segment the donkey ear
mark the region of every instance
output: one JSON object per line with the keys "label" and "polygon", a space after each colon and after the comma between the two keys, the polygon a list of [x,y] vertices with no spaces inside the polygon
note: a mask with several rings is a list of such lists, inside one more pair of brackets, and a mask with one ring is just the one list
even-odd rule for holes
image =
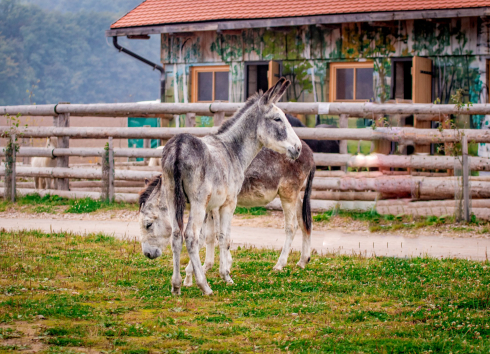
{"label": "donkey ear", "polygon": [[287,79],[279,89],[275,95],[274,95],[272,103],[276,103],[280,100],[291,83],[292,82],[288,80]]}
{"label": "donkey ear", "polygon": [[147,186],[148,186],[150,182],[149,179],[145,178],[144,182],[146,187]]}
{"label": "donkey ear", "polygon": [[277,91],[282,85],[285,80],[285,78],[281,78],[275,85],[267,90],[263,95],[261,99],[261,103],[264,105],[269,105],[267,104],[273,103],[273,99],[276,93],[276,89]]}
{"label": "donkey ear", "polygon": [[147,200],[146,204],[150,204],[155,202],[158,198],[160,193],[161,185],[161,179],[159,179],[159,181],[155,187],[154,188]]}

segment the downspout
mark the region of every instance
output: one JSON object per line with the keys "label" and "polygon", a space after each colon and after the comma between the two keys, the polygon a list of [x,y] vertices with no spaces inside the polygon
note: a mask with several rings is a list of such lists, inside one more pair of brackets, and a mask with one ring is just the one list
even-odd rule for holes
{"label": "downspout", "polygon": [[160,71],[160,98],[162,103],[165,102],[165,68],[160,65],[154,63],[125,48],[119,45],[117,40],[117,36],[113,36],[113,44],[116,49],[120,52],[123,52],[133,57],[150,66],[155,70],[155,69],[159,71]]}

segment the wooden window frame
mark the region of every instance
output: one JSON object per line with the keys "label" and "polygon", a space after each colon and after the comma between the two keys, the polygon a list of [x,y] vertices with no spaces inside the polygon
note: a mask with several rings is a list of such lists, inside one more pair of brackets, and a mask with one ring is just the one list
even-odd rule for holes
{"label": "wooden window frame", "polygon": [[[209,103],[215,101],[215,76],[213,73],[212,92],[212,101],[198,101],[198,73],[203,72],[230,72],[230,67],[227,65],[221,65],[217,66],[195,66],[191,67],[191,103]],[[228,102],[227,100],[223,102]]]}
{"label": "wooden window frame", "polygon": [[[361,68],[374,68],[374,64],[371,60],[366,62],[350,62],[330,63],[330,89],[329,96],[330,102],[365,102],[369,99],[355,99],[356,89],[356,69]],[[353,95],[354,99],[336,99],[336,79],[337,78],[336,71],[338,69],[354,69],[353,84]],[[374,77],[373,79],[373,85],[374,83]]]}

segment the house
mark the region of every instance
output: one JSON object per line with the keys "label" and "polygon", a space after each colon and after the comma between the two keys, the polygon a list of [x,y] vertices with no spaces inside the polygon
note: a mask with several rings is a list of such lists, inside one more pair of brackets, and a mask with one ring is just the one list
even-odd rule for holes
{"label": "house", "polygon": [[[488,102],[488,71],[490,55],[490,0],[417,0],[405,1],[377,0],[169,0],[146,0],[114,23],[106,33],[117,44],[118,35],[141,40],[151,35],[161,35],[161,60],[162,100],[166,102],[211,102],[215,100],[241,102],[259,89],[266,90],[283,75],[293,82],[284,99],[297,102],[358,101],[386,102],[390,100],[419,103],[450,103],[452,96],[460,92],[465,102]],[[435,123],[408,118],[400,125],[414,125],[421,128],[430,128]],[[472,127],[479,128],[485,117],[474,116],[464,121]],[[310,125],[314,125],[315,117],[305,117]]]}

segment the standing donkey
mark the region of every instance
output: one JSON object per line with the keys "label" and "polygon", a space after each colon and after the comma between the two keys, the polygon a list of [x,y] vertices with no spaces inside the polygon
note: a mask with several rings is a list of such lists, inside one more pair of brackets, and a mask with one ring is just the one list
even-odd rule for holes
{"label": "standing donkey", "polygon": [[[200,138],[187,134],[176,135],[167,143],[162,156],[162,185],[160,189],[161,212],[167,208],[172,227],[164,226],[166,230],[172,229],[166,236],[171,240],[173,259],[172,294],[180,294],[182,283],[180,272],[180,255],[184,237],[197,284],[205,295],[212,294],[199,259],[199,237],[204,221],[206,213],[214,209],[219,209],[220,276],[226,283],[233,283],[229,273],[230,268],[227,250],[230,246],[230,235],[231,221],[237,202],[237,196],[243,184],[246,170],[252,161],[263,147],[285,154],[292,159],[297,159],[301,152],[301,142],[288,122],[284,113],[275,104],[283,95],[290,83],[282,77],[276,85],[263,94],[257,94],[250,98],[243,107],[229,120],[222,125],[217,133]],[[150,231],[142,234],[142,248],[145,255],[152,259],[162,255],[162,242],[156,238],[152,231],[153,219],[142,220],[143,228]],[[190,205],[189,219],[184,232],[183,216],[186,203],[187,198]]]}
{"label": "standing donkey", "polygon": [[[286,264],[292,243],[298,227],[302,230],[302,247],[301,256],[297,265],[303,269],[310,260],[311,250],[311,228],[312,224],[310,202],[312,183],[316,167],[314,162],[313,153],[306,143],[302,141],[302,149],[299,158],[293,161],[282,155],[269,149],[262,149],[252,162],[245,173],[245,179],[237,199],[237,206],[247,207],[264,206],[279,196],[284,211],[286,238],[281,254],[273,270],[281,271]],[[140,206],[145,205],[140,210],[140,222],[153,217],[153,226],[160,230],[162,229],[158,225],[169,224],[169,215],[165,212],[160,212],[159,205],[161,182],[161,175],[151,181],[145,180],[146,187],[140,194],[139,202]],[[214,264],[215,241],[219,228],[219,213],[215,209],[207,214],[205,223],[200,236],[200,248],[206,245],[206,255],[203,267],[205,274]],[[189,262],[186,268],[186,276],[183,286],[192,286],[193,263]],[[301,189],[306,184],[304,197],[301,201]],[[143,234],[146,229],[141,225]],[[163,237],[164,232],[157,236]],[[227,258],[231,259],[231,252]],[[166,219],[165,224],[161,219]]]}
{"label": "standing donkey", "polygon": [[[302,140],[302,151],[299,158],[293,161],[282,155],[268,149],[263,149],[256,157],[245,173],[245,179],[237,199],[237,206],[247,207],[264,206],[279,196],[284,213],[286,237],[279,259],[273,269],[280,272],[286,264],[294,237],[299,226],[302,232],[302,247],[300,259],[296,265],[303,269],[310,260],[311,250],[311,225],[312,227],[310,200],[313,179],[316,168],[313,157],[313,153],[306,143]],[[219,218],[215,210],[206,216],[206,222],[200,237],[200,247],[206,246],[206,256],[204,264],[204,271],[211,269],[214,264],[215,241],[218,228]],[[185,286],[191,286],[193,269],[190,261],[186,269]],[[301,196],[301,189],[305,186],[303,202]],[[227,248],[228,258],[231,261],[231,254]]]}
{"label": "standing donkey", "polygon": [[[57,167],[57,162],[56,158],[52,157],[33,157],[31,160],[31,167]],[[53,180],[53,186],[56,190],[57,186],[57,180],[52,178],[35,177],[35,189],[51,189],[52,184],[51,183]],[[53,149],[57,147],[57,137],[52,137],[47,139],[46,146],[44,147],[48,148]]]}

